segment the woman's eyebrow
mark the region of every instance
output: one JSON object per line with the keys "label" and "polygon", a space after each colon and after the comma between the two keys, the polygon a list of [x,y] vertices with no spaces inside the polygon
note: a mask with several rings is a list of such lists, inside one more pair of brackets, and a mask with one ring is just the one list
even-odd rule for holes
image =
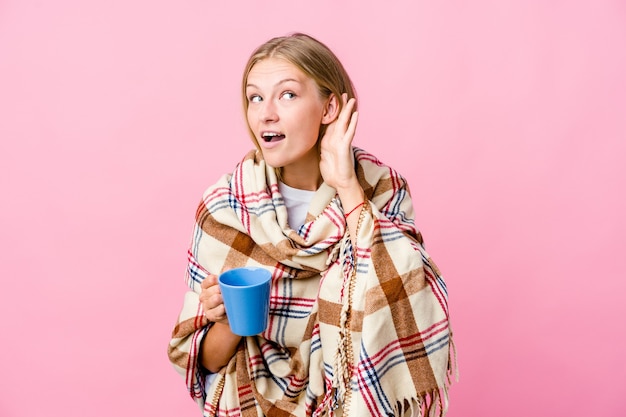
{"label": "woman's eyebrow", "polygon": [[[300,81],[296,79],[292,78],[287,78],[282,80],[281,80],[275,84],[275,87],[283,84],[289,82],[294,82],[299,83]],[[246,88],[252,87],[253,88],[260,88],[256,85],[251,83],[247,83],[246,86]]]}

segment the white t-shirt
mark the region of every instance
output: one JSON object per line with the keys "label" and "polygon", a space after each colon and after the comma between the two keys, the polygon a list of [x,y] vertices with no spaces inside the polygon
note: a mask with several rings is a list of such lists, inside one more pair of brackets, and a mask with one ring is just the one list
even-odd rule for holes
{"label": "white t-shirt", "polygon": [[279,181],[279,190],[283,197],[288,213],[288,222],[292,229],[296,230],[305,223],[306,217],[310,203],[316,191],[302,190],[291,187]]}

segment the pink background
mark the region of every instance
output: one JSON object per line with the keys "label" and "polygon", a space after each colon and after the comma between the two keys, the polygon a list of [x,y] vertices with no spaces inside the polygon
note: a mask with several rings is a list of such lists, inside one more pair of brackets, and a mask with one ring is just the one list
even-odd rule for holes
{"label": "pink background", "polygon": [[375,153],[409,178],[427,248],[448,279],[461,378],[451,391],[450,416],[624,416],[626,379],[624,318],[626,314],[624,159],[626,152],[626,4],[622,1],[413,1],[397,2],[331,1],[223,2],[205,1],[36,1],[0,0],[0,246],[1,416],[200,416],[166,357],[168,337],[182,301],[185,258],[196,206],[204,188],[232,166],[251,145],[246,135],[239,100],[240,73],[251,49],[270,37],[298,30],[314,35],[334,49],[352,75],[360,95],[361,116],[355,143]]}

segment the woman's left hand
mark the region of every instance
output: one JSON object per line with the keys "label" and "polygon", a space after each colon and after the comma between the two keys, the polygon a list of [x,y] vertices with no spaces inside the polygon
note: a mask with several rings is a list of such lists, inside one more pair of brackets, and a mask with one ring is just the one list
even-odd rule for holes
{"label": "woman's left hand", "polygon": [[355,183],[356,177],[354,166],[354,158],[351,145],[355,132],[359,113],[353,110],[356,102],[355,98],[348,99],[346,94],[342,94],[342,98],[344,105],[337,119],[328,125],[327,129],[321,141],[321,150],[320,171],[323,178],[326,183],[336,189],[349,187]]}

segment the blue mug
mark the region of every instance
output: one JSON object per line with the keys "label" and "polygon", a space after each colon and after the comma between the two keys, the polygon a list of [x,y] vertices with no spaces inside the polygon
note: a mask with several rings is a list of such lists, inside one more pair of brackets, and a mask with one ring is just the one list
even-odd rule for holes
{"label": "blue mug", "polygon": [[271,281],[271,273],[266,269],[258,267],[239,267],[223,272],[218,279],[231,331],[235,334],[242,336],[253,336],[261,333],[267,328],[269,315],[269,301]]}

